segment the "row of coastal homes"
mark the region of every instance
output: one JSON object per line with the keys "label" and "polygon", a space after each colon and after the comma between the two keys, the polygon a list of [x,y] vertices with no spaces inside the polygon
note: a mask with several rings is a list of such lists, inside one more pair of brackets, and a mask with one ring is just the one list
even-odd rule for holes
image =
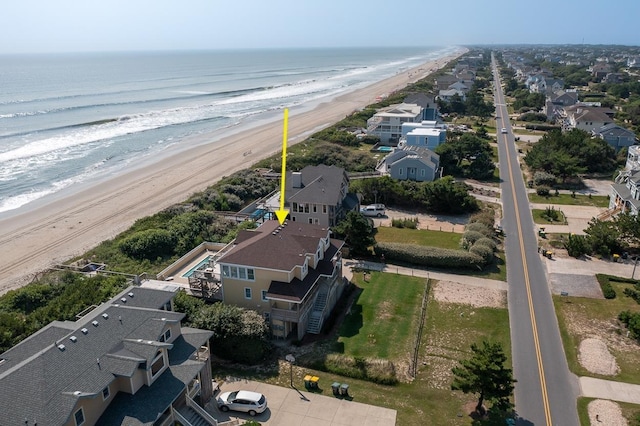
{"label": "row of coastal homes", "polygon": [[209,401],[214,394],[209,353],[210,331],[180,326],[185,314],[174,312],[172,300],[179,288],[164,282],[155,288],[131,287],[75,321],[55,321],[0,355],[0,423],[4,426],[69,426],[94,425],[115,426],[172,425],[186,418],[207,418],[207,414],[195,401],[197,395],[202,403]]}
{"label": "row of coastal homes", "polygon": [[608,210],[599,219],[605,219],[620,213],[627,212],[636,217],[640,211],[640,145],[629,146],[624,170],[619,171],[611,187],[610,202]]}

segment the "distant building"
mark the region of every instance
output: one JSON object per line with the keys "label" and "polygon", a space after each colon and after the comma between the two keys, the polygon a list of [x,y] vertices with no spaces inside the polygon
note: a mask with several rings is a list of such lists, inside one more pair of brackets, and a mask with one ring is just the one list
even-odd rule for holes
{"label": "distant building", "polygon": [[431,181],[435,180],[438,176],[439,170],[439,156],[432,151],[424,147],[412,146],[405,146],[394,149],[394,151],[383,158],[378,164],[376,168],[382,175],[387,175],[396,180]]}
{"label": "distant building", "polygon": [[426,121],[426,120],[419,123],[404,123],[402,127],[402,134],[399,145],[404,146],[416,146],[426,148],[433,150],[446,141],[447,125],[433,121]]}
{"label": "distant building", "polygon": [[439,119],[439,115],[438,106],[434,95],[432,95],[421,93],[416,93],[410,94],[404,99],[404,104],[416,104],[422,108],[422,113],[421,120],[425,120],[434,121]]}
{"label": "distant building", "polygon": [[172,311],[172,300],[179,288],[164,282],[161,289],[132,287],[75,321],[54,321],[9,350],[0,355],[0,409],[3,426],[17,426],[36,425],[42,426],[117,425],[145,425],[172,424],[176,421],[175,412],[195,411],[189,407],[197,395],[204,404],[214,396],[208,343],[213,332],[180,326],[185,314]]}
{"label": "distant building", "polygon": [[416,104],[411,104],[403,103],[390,106],[380,110],[367,121],[367,132],[379,137],[382,143],[389,144],[397,144],[401,135],[402,124],[409,122],[418,122],[422,121],[423,112],[421,107]]}

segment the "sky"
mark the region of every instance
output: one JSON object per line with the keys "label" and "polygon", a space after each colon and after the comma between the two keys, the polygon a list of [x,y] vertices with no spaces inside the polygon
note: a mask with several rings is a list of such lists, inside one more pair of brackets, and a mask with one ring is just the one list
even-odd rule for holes
{"label": "sky", "polygon": [[0,54],[75,52],[260,48],[298,47],[413,46],[435,46],[497,44],[606,44],[640,45],[640,32],[636,28],[640,15],[640,0],[544,0],[528,1],[506,0],[458,0],[450,1],[416,0],[389,1],[379,0],[17,0],[3,2],[0,14]]}

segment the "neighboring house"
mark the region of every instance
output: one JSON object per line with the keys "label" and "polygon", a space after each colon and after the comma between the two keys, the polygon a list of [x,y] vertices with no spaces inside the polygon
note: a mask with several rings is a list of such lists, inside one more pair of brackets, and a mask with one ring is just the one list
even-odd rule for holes
{"label": "neighboring house", "polygon": [[601,80],[605,83],[614,84],[623,83],[624,81],[625,75],[622,73],[607,73],[605,77]]}
{"label": "neighboring house", "polygon": [[464,92],[454,89],[448,89],[446,90],[440,90],[438,96],[438,98],[446,102],[450,102],[455,95],[458,95],[462,101],[466,100],[466,95]]}
{"label": "neighboring house", "polygon": [[458,82],[454,83],[447,88],[449,90],[453,89],[454,90],[464,93],[468,93],[471,87],[467,85],[460,81],[456,81]]}
{"label": "neighboring house", "polygon": [[164,282],[161,289],[130,287],[110,301],[102,304],[75,321],[54,321],[12,348],[0,355],[0,415],[2,426],[17,426],[142,425],[173,424],[177,419],[174,413],[194,403],[193,399],[197,393],[203,403],[209,401],[213,394],[208,342],[212,335],[211,331],[180,327],[185,314],[172,311],[172,300],[179,288]]}
{"label": "neighboring house", "polygon": [[596,62],[591,68],[591,70],[592,76],[599,80],[602,80],[608,73],[612,72],[612,68],[609,63],[603,62]]}
{"label": "neighboring house", "polygon": [[397,180],[432,181],[438,177],[439,169],[439,156],[432,151],[424,147],[414,146],[404,146],[395,149],[394,151],[383,158],[378,164],[376,168],[379,172],[392,178]]}
{"label": "neighboring house", "polygon": [[399,146],[419,146],[434,150],[438,146],[446,141],[446,136],[447,128],[445,124],[441,124],[434,121],[423,121],[419,123],[405,123],[402,127],[402,135]]}
{"label": "neighboring house", "polygon": [[216,261],[220,267],[224,303],[236,305],[255,310],[261,313],[269,324],[273,336],[277,338],[292,337],[300,340],[307,332],[317,334],[339,299],[345,287],[345,281],[342,275],[342,259],[340,250],[344,243],[340,240],[332,239],[330,228],[300,222],[286,221],[281,226],[276,219],[264,223],[256,230],[241,230],[231,248],[221,255]]}
{"label": "neighboring house", "polygon": [[404,99],[404,104],[416,104],[422,108],[422,113],[421,120],[426,120],[433,121],[438,119],[439,115],[438,106],[435,99],[435,96],[422,93],[416,93],[410,94]]}
{"label": "neighboring house", "polygon": [[629,56],[631,57],[627,58],[627,67],[630,68],[640,68],[640,57],[636,56]]}
{"label": "neighboring house", "polygon": [[627,212],[633,216],[637,216],[640,210],[640,146],[629,146],[625,168],[618,172],[618,176],[615,179],[615,183],[611,185],[611,189],[609,209],[605,213],[598,218],[602,220],[616,215],[620,213]]}
{"label": "neighboring house", "polygon": [[448,89],[448,87],[458,81],[458,79],[456,76],[449,74],[443,74],[445,75],[440,75],[436,77],[434,81],[435,83],[435,89],[439,91]]}
{"label": "neighboring house", "polygon": [[578,105],[580,104],[564,108],[566,115],[565,128],[571,129],[576,128],[590,132],[607,124],[613,123],[613,119],[608,112],[612,111],[606,108],[586,106],[587,105]]}
{"label": "neighboring house", "polygon": [[548,121],[553,121],[558,119],[565,115],[564,107],[575,105],[578,101],[578,94],[576,90],[572,89],[573,90],[560,90],[550,94],[547,96],[545,106],[545,111]]}
{"label": "neighboring house", "polygon": [[[356,195],[349,192],[349,178],[344,169],[333,166],[319,165],[317,166],[308,166],[297,172],[288,172],[285,181],[286,186],[285,193],[285,206],[289,209],[291,221],[320,225],[324,227],[334,226],[345,217],[349,211],[357,211],[359,207],[359,201]],[[274,205],[269,206],[272,211],[279,209],[279,196],[272,198]]]}
{"label": "neighboring house", "polygon": [[423,113],[422,108],[416,104],[411,104],[403,103],[390,106],[380,110],[367,121],[367,129],[368,133],[378,136],[383,144],[397,144],[401,135],[402,124],[408,122],[421,122]]}
{"label": "neighboring house", "polygon": [[618,151],[622,148],[634,145],[636,141],[636,137],[635,133],[614,123],[610,123],[591,131],[593,135],[604,140]]}

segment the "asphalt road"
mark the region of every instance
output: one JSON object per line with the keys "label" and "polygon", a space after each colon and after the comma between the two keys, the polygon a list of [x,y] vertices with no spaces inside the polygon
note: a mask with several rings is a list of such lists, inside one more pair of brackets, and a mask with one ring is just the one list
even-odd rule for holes
{"label": "asphalt road", "polygon": [[[579,425],[576,405],[579,389],[577,378],[569,372],[550,292],[541,258],[537,251],[537,241],[526,190],[519,164],[514,138],[496,66],[494,61],[495,99],[498,131],[497,135],[499,156],[503,213],[502,225],[505,232],[505,249],[507,260],[508,297],[514,376],[517,381],[515,388],[515,399],[518,425],[555,425],[568,426]],[[507,133],[501,133],[500,128],[507,128]]]}

